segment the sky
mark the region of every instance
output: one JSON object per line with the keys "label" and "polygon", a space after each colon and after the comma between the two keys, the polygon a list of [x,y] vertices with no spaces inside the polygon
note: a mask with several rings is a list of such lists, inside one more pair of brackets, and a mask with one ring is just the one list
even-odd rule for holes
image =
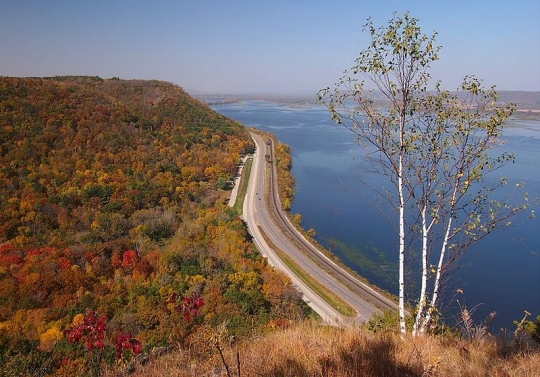
{"label": "sky", "polygon": [[406,12],[417,19],[424,34],[438,33],[437,41],[442,47],[439,60],[433,63],[431,73],[433,78],[441,81],[445,89],[456,89],[465,75],[474,75],[482,80],[486,86],[496,85],[498,90],[540,91],[540,0],[456,0],[452,1],[398,0],[176,0],[0,0],[0,76],[96,75],[103,78],[118,77],[125,79],[158,79],[178,84],[192,94],[314,94],[320,89],[334,84],[346,69],[352,67],[360,51],[369,46],[370,36],[362,30],[369,16],[377,27],[387,24],[395,11],[399,16]]}

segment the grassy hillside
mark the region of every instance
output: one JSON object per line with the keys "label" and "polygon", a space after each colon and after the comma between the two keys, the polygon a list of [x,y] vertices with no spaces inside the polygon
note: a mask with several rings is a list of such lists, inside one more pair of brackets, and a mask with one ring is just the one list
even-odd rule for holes
{"label": "grassy hillside", "polygon": [[255,249],[245,226],[235,211],[224,204],[230,192],[225,190],[242,156],[254,148],[253,142],[243,126],[216,113],[172,84],[155,81],[104,80],[98,77],[1,78],[0,83],[0,375],[99,375],[102,366],[162,347],[185,348],[187,340],[206,326],[216,326],[227,320],[229,330],[239,338],[253,333],[270,321],[286,318],[304,318],[306,309],[288,278],[270,268]]}
{"label": "grassy hillside", "polygon": [[[203,376],[228,376],[227,367],[231,376],[240,376],[259,377],[420,377],[428,376],[457,377],[501,376],[510,377],[537,377],[540,371],[540,354],[538,349],[523,343],[519,346],[513,342],[486,336],[470,339],[465,339],[455,336],[400,337],[398,329],[374,333],[363,328],[345,329],[322,327],[310,321],[283,329],[271,330],[266,334],[238,344],[225,341],[220,344],[224,362],[212,339],[202,340],[193,344],[193,352],[185,353],[175,352],[156,358],[150,358],[145,366],[137,365],[136,376],[145,377],[176,376],[180,377]],[[107,372],[106,376],[117,376],[120,371],[117,367],[114,372]],[[123,375],[130,369],[126,368]]]}

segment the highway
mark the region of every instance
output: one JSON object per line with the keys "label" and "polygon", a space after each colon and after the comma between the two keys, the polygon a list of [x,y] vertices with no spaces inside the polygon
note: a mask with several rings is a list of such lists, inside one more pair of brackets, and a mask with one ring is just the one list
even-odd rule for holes
{"label": "highway", "polygon": [[[244,204],[242,217],[247,224],[250,232],[258,249],[268,260],[271,265],[287,274],[291,279],[293,283],[303,294],[303,298],[313,310],[317,312],[325,322],[334,325],[353,325],[368,320],[374,313],[389,309],[397,309],[397,304],[377,292],[342,268],[316,248],[301,234],[295,229],[281,209],[277,192],[276,172],[273,154],[273,142],[257,134],[252,133],[256,146],[249,182]],[[287,254],[290,258],[313,278],[355,309],[358,314],[354,317],[344,317],[324,300],[292,272],[278,257],[273,247],[277,248]],[[271,208],[267,208],[264,196],[269,191]],[[271,164],[270,174],[267,174],[267,166]],[[264,158],[268,155],[269,159]]]}

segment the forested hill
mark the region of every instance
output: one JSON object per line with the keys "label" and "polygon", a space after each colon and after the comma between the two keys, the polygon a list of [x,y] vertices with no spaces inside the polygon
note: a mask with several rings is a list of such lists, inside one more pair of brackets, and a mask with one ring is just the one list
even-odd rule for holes
{"label": "forested hill", "polygon": [[[242,154],[252,148],[252,142],[243,126],[214,112],[173,84],[156,81],[103,80],[95,77],[60,77],[47,79],[0,78],[0,156],[0,183],[1,203],[0,242],[14,242],[19,245],[65,245],[77,240],[107,241],[121,237],[129,231],[119,218],[128,219],[139,210],[164,206],[184,206],[188,202],[200,202],[212,190],[234,175]],[[164,235],[153,234],[154,239]]]}
{"label": "forested hill", "polygon": [[304,306],[289,279],[273,270],[254,248],[245,225],[234,210],[224,203],[230,192],[223,189],[235,173],[242,155],[255,148],[248,132],[243,126],[216,113],[172,84],[156,81],[103,80],[97,77],[17,78],[0,78],[0,375],[95,375],[96,360],[111,363],[117,358],[133,357],[133,351],[150,351],[156,347],[188,347],[192,339],[206,339],[207,330],[227,321],[231,333],[239,336],[251,332],[275,319],[304,317]]}

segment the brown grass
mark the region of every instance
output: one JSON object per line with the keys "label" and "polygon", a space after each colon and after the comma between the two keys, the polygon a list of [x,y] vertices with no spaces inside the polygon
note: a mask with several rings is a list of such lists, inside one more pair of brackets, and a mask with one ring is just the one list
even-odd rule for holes
{"label": "brown grass", "polygon": [[[232,376],[238,376],[236,359],[237,351],[241,364],[241,377],[316,376],[324,377],[375,376],[506,376],[540,377],[540,349],[519,347],[510,342],[502,342],[493,338],[471,341],[454,338],[442,338],[430,336],[413,338],[408,336],[403,338],[394,333],[373,334],[362,329],[341,329],[318,326],[311,321],[286,329],[278,330],[257,338],[248,339],[237,345],[221,344]],[[167,376],[227,376],[216,347],[206,347],[209,343],[199,338],[199,343],[182,352],[176,351],[161,357],[152,358],[147,366],[138,366],[134,375],[150,377]],[[119,375],[117,371],[107,376]]]}

